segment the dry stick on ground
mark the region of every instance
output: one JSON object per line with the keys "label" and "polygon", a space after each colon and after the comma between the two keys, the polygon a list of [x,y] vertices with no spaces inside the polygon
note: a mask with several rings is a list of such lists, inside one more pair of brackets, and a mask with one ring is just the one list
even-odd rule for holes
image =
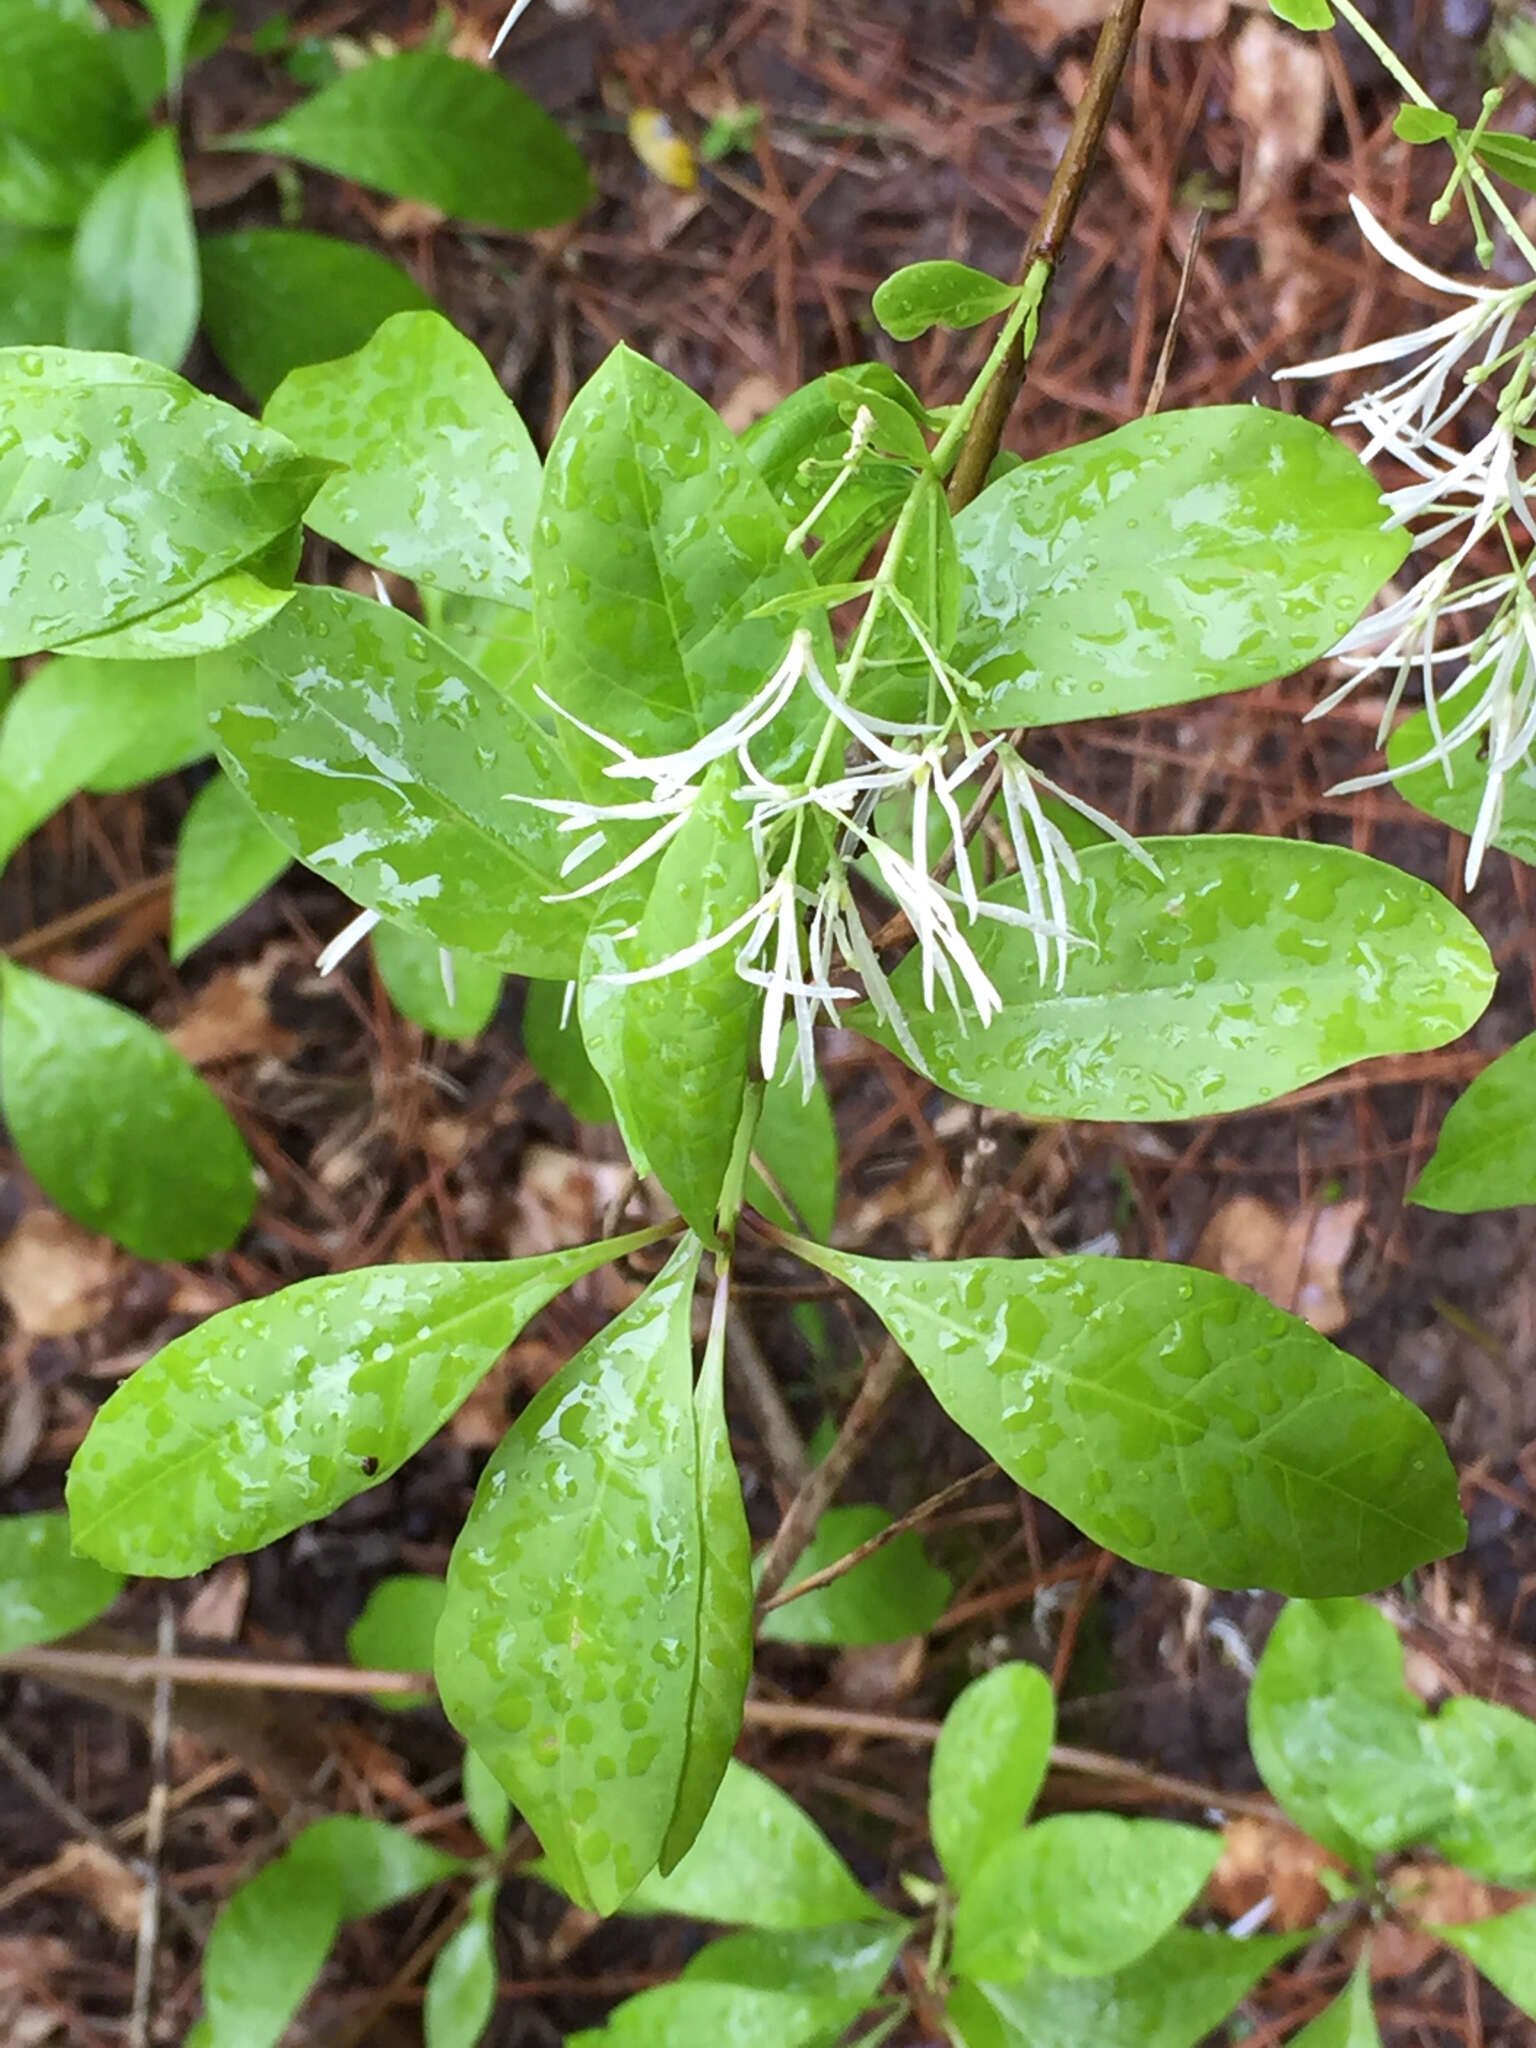
{"label": "dry stick on ground", "polygon": [[[144,1851],[145,1873],[136,1946],[131,2010],[127,2034],[128,2048],[148,2048],[155,1963],[159,1939],[162,1890],[162,1856],[168,1803],[172,1692],[171,1679],[164,1677],[156,1681],[151,1746],[151,1786],[146,1808]],[[175,1648],[175,1615],[167,1593],[161,1591],[157,1631],[157,1654],[163,1659],[173,1656]]]}

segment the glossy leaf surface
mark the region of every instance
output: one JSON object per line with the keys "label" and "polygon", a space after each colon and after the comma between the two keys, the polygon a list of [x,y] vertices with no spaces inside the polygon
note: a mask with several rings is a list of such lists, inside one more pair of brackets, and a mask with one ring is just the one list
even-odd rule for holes
{"label": "glossy leaf surface", "polygon": [[265,127],[224,139],[222,147],[277,152],[402,198],[425,201],[451,216],[516,232],[558,224],[579,214],[590,196],[590,181],[579,153],[542,108],[498,73],[438,51],[418,49],[375,60],[342,76]]}
{"label": "glossy leaf surface", "polygon": [[310,454],[347,466],[325,485],[305,514],[308,525],[367,561],[449,591],[527,605],[530,573],[528,553],[540,489],[540,463],[527,430],[479,349],[436,312],[396,312],[357,353],[292,371],[265,407],[264,420]]}
{"label": "glossy leaf surface", "polygon": [[577,987],[576,1009],[583,1045],[607,1097],[633,1167],[642,1175],[649,1172],[638,1115],[631,1099],[631,1073],[627,1065],[624,1032],[626,990],[614,977],[631,968],[632,935],[644,912],[650,875],[632,874],[612,884],[602,895],[585,938]]}
{"label": "glossy leaf surface", "polygon": [[0,1516],[0,1656],[74,1632],[99,1616],[116,1597],[123,1583],[121,1576],[71,1551],[68,1517],[62,1511]]}
{"label": "glossy leaf surface", "polygon": [[90,1554],[146,1574],[183,1577],[234,1551],[254,1550],[388,1477],[448,1419],[529,1319],[574,1280],[647,1238],[643,1235],[517,1261],[375,1268],[300,1282],[272,1296],[226,1310],[164,1348],[108,1398],[76,1456],[68,1482],[78,1544]]}
{"label": "glossy leaf surface", "polygon": [[1094,1540],[1141,1565],[1213,1584],[1315,1594],[1373,1589],[1465,1540],[1453,1469],[1428,1418],[1372,1371],[1260,1297],[1218,1275],[1157,1263],[1074,1255],[1037,1261],[885,1262],[800,1244],[800,1256],[840,1278],[865,1300],[901,1344],[946,1410],[1013,1478],[1076,1522]]}
{"label": "glossy leaf surface", "polygon": [[[783,661],[794,628],[786,621],[751,616],[757,606],[785,593],[808,589],[813,579],[803,558],[783,553],[788,526],[754,466],[711,408],[677,379],[626,347],[619,347],[576,396],[550,451],[534,544],[535,609],[546,690],[573,714],[645,755],[687,746],[715,728],[767,683]],[[780,720],[785,738],[777,756],[765,737],[756,756],[765,774],[789,751],[799,724]],[[830,634],[823,614],[813,630],[825,673],[832,672]],[[600,778],[608,801],[616,785]]]}
{"label": "glossy leaf surface", "polygon": [[838,1923],[883,1918],[882,1909],[864,1892],[826,1838],[799,1806],[769,1779],[734,1760],[727,1765],[718,1794],[691,1849],[668,1875],[650,1874],[629,1901],[630,1911],[670,1913],[782,1931],[830,1927]]}
{"label": "glossy leaf surface", "polygon": [[[1472,738],[1453,753],[1447,765],[1413,766],[1435,742],[1428,715],[1419,711],[1402,722],[1391,735],[1386,749],[1387,761],[1395,770],[1394,785],[1405,800],[1457,831],[1470,837],[1476,824],[1488,777],[1480,737]],[[1505,778],[1502,807],[1489,843],[1529,865],[1536,865],[1536,761],[1528,754]]]}
{"label": "glossy leaf surface", "polygon": [[1536,1148],[1530,1141],[1536,1126],[1536,1035],[1530,1035],[1509,1048],[1478,1075],[1448,1112],[1434,1153],[1409,1195],[1412,1203],[1438,1211],[1461,1214],[1536,1202]]}
{"label": "glossy leaf surface", "polygon": [[[950,1576],[930,1563],[919,1533],[907,1530],[834,1581],[764,1615],[758,1632],[765,1639],[813,1645],[853,1646],[892,1642],[927,1633],[947,1607],[953,1588]],[[834,1563],[891,1524],[892,1517],[876,1505],[831,1507],[822,1516],[785,1589]]]}
{"label": "glossy leaf surface", "polygon": [[613,1912],[661,1855],[678,1796],[698,1647],[699,1534],[690,1322],[699,1246],[688,1240],[646,1291],[534,1397],[488,1463],[449,1564],[447,1604],[437,1637],[436,1672],[448,1717],[496,1774],[535,1831],[561,1888],[599,1912]]}
{"label": "glossy leaf surface", "polygon": [[563,773],[544,735],[447,649],[402,612],[335,590],[304,588],[269,627],[200,666],[213,732],[225,766],[277,835],[306,863],[357,901],[412,930],[518,971],[556,977],[576,971],[587,906],[541,900],[561,887],[558,870],[567,848],[547,813],[512,798],[561,790]]}
{"label": "glossy leaf surface", "polygon": [[486,1846],[498,1853],[505,1849],[510,1835],[512,1809],[506,1793],[490,1769],[474,1750],[466,1747],[461,1772],[463,1794],[471,1823]]}
{"label": "glossy leaf surface", "polygon": [[[1221,1113],[1267,1101],[1365,1057],[1441,1046],[1474,1023],[1493,990],[1492,961],[1475,927],[1443,897],[1414,877],[1344,848],[1238,836],[1146,840],[1162,872],[1157,877],[1117,844],[1088,849],[1081,857],[1082,882],[1064,884],[1069,922],[1083,943],[1072,949],[1062,987],[1039,975],[1031,933],[986,921],[974,927],[975,953],[1000,993],[1004,1009],[989,1025],[960,1024],[949,1005],[923,1009],[920,961],[910,955],[891,979],[930,1078],[963,1098],[1037,1119],[1156,1121]],[[1025,909],[1023,885],[1011,878],[984,893],[1001,904]],[[892,1038],[866,1006],[852,1020],[888,1045]]]}
{"label": "glossy leaf surface", "polygon": [[957,330],[973,327],[1007,310],[1020,297],[1020,289],[970,266],[940,259],[910,264],[885,280],[873,294],[872,309],[881,326],[898,341],[913,341],[936,325]]}
{"label": "glossy leaf surface", "polygon": [[1468,1925],[1438,1927],[1439,1936],[1468,1957],[1498,1990],[1526,2014],[1536,2019],[1536,1901]]}
{"label": "glossy leaf surface", "polygon": [[200,304],[200,274],[191,207],[177,138],[170,129],[160,128],[115,166],[90,199],[79,221],[72,252],[67,338],[76,348],[121,351],[174,369],[186,355],[197,326]]}
{"label": "glossy leaf surface", "polygon": [[197,794],[184,819],[178,843],[172,903],[171,956],[178,963],[252,903],[286,870],[292,858],[288,848],[277,841],[245,796],[227,776],[217,772]]}
{"label": "glossy leaf surface", "polygon": [[[446,1596],[444,1580],[426,1574],[397,1574],[379,1581],[371,1590],[361,1613],[346,1633],[347,1651],[351,1661],[361,1669],[423,1673],[432,1670],[434,1638]],[[374,1695],[375,1704],[389,1711],[406,1711],[431,1701],[431,1693],[382,1693]]]}
{"label": "glossy leaf surface", "polygon": [[1447,1783],[1451,1812],[1432,1837],[1435,1846],[1451,1861],[1485,1879],[1516,1885],[1536,1885],[1536,1722],[1508,1707],[1478,1698],[1454,1698],[1428,1723],[1430,1744]]}
{"label": "glossy leaf surface", "polygon": [[113,56],[108,39],[93,22],[67,18],[53,8],[23,0],[8,0],[0,9],[0,219],[30,227],[72,227],[89,196],[115,163],[143,137],[144,125]]}
{"label": "glossy leaf surface", "polygon": [[295,526],[325,471],[281,438],[167,371],[120,356],[38,348],[0,351],[0,585],[0,656],[33,652],[139,619],[210,583]]}
{"label": "glossy leaf surface", "polygon": [[496,2006],[497,1974],[493,1918],[499,1880],[485,1879],[474,1888],[466,1918],[436,1956],[426,1983],[423,2017],[426,2048],[475,2048]]}
{"label": "glossy leaf surface", "polygon": [[1054,1815],[1001,1843],[972,1874],[955,1912],[953,1964],[959,1975],[1002,1983],[1019,1980],[1042,1968],[1066,1976],[1099,1976],[1122,1969],[1147,1952],[1197,1897],[1219,1857],[1223,1841],[1219,1833],[1153,1820],[1129,1820],[1107,1813]]}
{"label": "glossy leaf surface", "polygon": [[7,963],[0,986],[0,1098],[15,1150],[49,1198],[84,1227],[100,1231],[143,1258],[192,1260],[232,1245],[250,1217],[256,1193],[250,1157],[229,1113],[186,1060],[150,1025],[116,1004]]}
{"label": "glossy leaf surface", "polygon": [[523,1008],[522,1026],[524,1049],[537,1073],[578,1120],[591,1123],[613,1122],[615,1116],[606,1086],[593,1066],[584,1044],[574,998],[567,1009],[567,984],[535,980],[529,984]]}
{"label": "glossy leaf surface", "polygon": [[215,1921],[203,1958],[204,2016],[188,2037],[187,2048],[275,2048],[320,1971],[341,1922],[338,1874],[326,1864],[294,1864],[289,1857],[278,1857],[234,1893]]}
{"label": "glossy leaf surface", "polygon": [[1023,1827],[1044,1780],[1055,1730],[1054,1696],[1043,1672],[1024,1662],[1008,1662],[970,1683],[949,1710],[932,1759],[928,1815],[935,1849],[952,1886],[963,1892],[991,1853]]}
{"label": "glossy leaf surface", "polygon": [[1155,415],[1024,465],[986,488],[955,522],[965,584],[954,661],[982,687],[981,724],[1038,726],[1150,709],[1256,685],[1306,665],[1337,641],[1402,562],[1409,546],[1405,532],[1384,530],[1388,511],[1368,472],[1343,442],[1303,419],[1245,404]]}
{"label": "glossy leaf surface", "polygon": [[258,228],[203,237],[200,246],[203,287],[203,320],[207,337],[226,368],[258,403],[264,403],[292,369],[352,354],[364,346],[382,322],[400,312],[432,310],[433,301],[402,268],[365,246],[322,235],[284,229]]}
{"label": "glossy leaf surface", "polygon": [[362,1917],[384,1910],[465,1868],[461,1861],[402,1829],[359,1814],[330,1815],[305,1829],[281,1860],[292,1869],[333,1870],[337,1876],[339,1909],[342,1920]]}
{"label": "glossy leaf surface", "polygon": [[370,941],[378,969],[393,1002],[401,1014],[427,1032],[446,1039],[471,1040],[483,1030],[498,1007],[503,978],[501,968],[464,952],[449,952],[444,966],[444,950],[433,940],[384,922],[374,929]]}
{"label": "glossy leaf surface", "polygon": [[1369,1962],[1357,1967],[1346,1990],[1293,2037],[1294,2048],[1382,2048],[1374,2010]]}
{"label": "glossy leaf surface", "polygon": [[60,651],[120,662],[143,660],[165,662],[215,651],[250,635],[281,611],[291,598],[302,544],[302,535],[296,527],[253,556],[188,595],[122,626],[61,645]]}

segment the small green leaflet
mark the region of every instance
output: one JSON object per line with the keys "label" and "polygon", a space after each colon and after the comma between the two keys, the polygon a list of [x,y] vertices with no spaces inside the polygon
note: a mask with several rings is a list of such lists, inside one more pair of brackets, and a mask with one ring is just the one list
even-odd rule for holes
{"label": "small green leaflet", "polygon": [[164,1348],[118,1388],[98,1413],[71,1467],[68,1486],[78,1546],[88,1554],[146,1575],[185,1576],[232,1552],[254,1550],[388,1477],[450,1417],[530,1318],[574,1280],[653,1238],[646,1233],[517,1261],[373,1268],[300,1282],[269,1297],[226,1310]]}
{"label": "small green leaflet", "polygon": [[196,330],[200,305],[200,276],[192,213],[177,137],[162,127],[119,163],[96,190],[81,217],[73,246],[71,292],[66,324],[70,345],[83,349],[116,350],[176,369],[187,353]]}
{"label": "small green leaflet", "polygon": [[1355,1969],[1346,1990],[1292,2038],[1291,2048],[1382,2048],[1373,2005],[1369,1953]]}
{"label": "small green leaflet", "polygon": [[291,371],[266,405],[264,421],[311,455],[345,465],[309,505],[305,523],[368,562],[454,593],[528,605],[529,550],[540,487],[540,462],[527,430],[479,349],[434,311],[395,312],[356,353]]}
{"label": "small green leaflet", "polygon": [[[371,1591],[360,1615],[347,1632],[347,1652],[352,1662],[361,1669],[423,1673],[432,1670],[434,1637],[446,1597],[443,1579],[427,1575],[403,1574],[382,1579]],[[387,1711],[406,1711],[430,1701],[431,1693],[375,1693],[374,1703]]]}
{"label": "small green leaflet", "polygon": [[0,1657],[69,1634],[93,1621],[113,1602],[124,1583],[120,1575],[72,1552],[68,1519],[62,1511],[0,1516]]}
{"label": "small green leaflet", "polygon": [[892,1331],[945,1409],[1014,1479],[1071,1518],[1093,1539],[1136,1563],[1210,1584],[1316,1595],[1374,1589],[1465,1541],[1454,1470],[1428,1418],[1369,1369],[1255,1294],[1215,1274],[1151,1262],[1074,1255],[1036,1261],[884,1262],[795,1241],[798,1255],[852,1287]]}
{"label": "small green leaflet", "polygon": [[1433,1210],[1461,1214],[1536,1202],[1536,1149],[1529,1140],[1536,1125],[1536,1037],[1535,1033],[1514,1044],[1479,1074],[1448,1112],[1436,1149],[1408,1197],[1413,1203]]}
{"label": "small green leaflet", "polygon": [[814,1238],[830,1237],[836,1215],[839,1187],[838,1134],[825,1086],[818,1073],[809,1099],[804,1096],[797,1061],[785,1043],[779,1074],[764,1089],[760,1116],[753,1143],[754,1166],[748,1174],[747,1199],[772,1220],[785,1227],[803,1226]]}
{"label": "small green leaflet", "polygon": [[[1474,736],[1453,752],[1447,762],[1414,767],[1436,742],[1427,713],[1418,712],[1403,721],[1393,732],[1385,749],[1396,787],[1405,800],[1469,837],[1475,828],[1488,776],[1480,736]],[[1489,844],[1531,865],[1536,865],[1536,763],[1528,753],[1505,778],[1502,807]]]}
{"label": "small green leaflet", "polygon": [[1159,414],[1023,465],[986,488],[955,522],[964,583],[954,662],[983,692],[977,722],[987,727],[1036,726],[1157,708],[1253,686],[1302,667],[1336,642],[1406,557],[1407,533],[1384,530],[1388,511],[1370,474],[1343,443],[1310,422],[1252,405]]}
{"label": "small green leaflet", "polygon": [[1333,27],[1335,18],[1328,0],[1270,0],[1271,11],[1290,26],[1305,32],[1328,30]]}
{"label": "small green leaflet", "polygon": [[487,1847],[498,1853],[505,1850],[510,1836],[512,1809],[506,1793],[489,1768],[473,1749],[466,1747],[461,1774],[463,1795],[471,1822]]}
{"label": "small green leaflet", "polygon": [[226,775],[216,772],[194,798],[184,819],[178,843],[172,898],[171,957],[178,963],[253,902],[285,871],[292,859],[288,848],[276,840],[244,795]]}
{"label": "small green leaflet", "polygon": [[690,1238],[642,1295],[537,1394],[491,1457],[450,1560],[447,1603],[437,1636],[436,1671],[444,1708],[453,1724],[493,1771],[537,1833],[558,1884],[580,1903],[610,1914],[632,1893],[661,1855],[678,1799],[698,1657],[700,1542],[690,1320],[700,1246]]}
{"label": "small green leaflet", "polygon": [[959,1696],[945,1718],[931,1766],[929,1810],[934,1847],[952,1886],[963,1893],[990,1854],[1024,1825],[1044,1780],[1055,1732],[1054,1696],[1043,1672],[1024,1662],[1009,1662],[973,1681]]}
{"label": "small green leaflet", "polygon": [[1520,1886],[1536,1885],[1536,1722],[1508,1707],[1476,1698],[1455,1698],[1428,1723],[1428,1739],[1445,1780],[1451,1812],[1431,1835],[1434,1846],[1449,1860],[1485,1879]]}
{"label": "small green leaflet", "polygon": [[256,1192],[250,1156],[227,1110],[185,1059],[151,1025],[111,1002],[5,963],[0,982],[0,1101],[16,1152],[49,1198],[84,1227],[103,1232],[142,1258],[191,1260],[228,1247],[239,1237],[254,1207]]}
{"label": "small green leaflet", "polygon": [[1001,281],[973,267],[953,261],[925,261],[906,266],[884,281],[873,296],[872,309],[881,326],[898,341],[913,341],[936,325],[959,330],[973,327],[1007,310],[1020,296],[1021,288]]}
{"label": "small green leaflet", "polygon": [[1481,1972],[1524,2013],[1536,2018],[1536,1901],[1505,1913],[1462,1926],[1440,1926],[1434,1930],[1441,1938],[1470,1958]]}
{"label": "small green leaflet", "polygon": [[493,1877],[482,1880],[472,1892],[466,1917],[435,1958],[427,1981],[423,2011],[423,2024],[426,2048],[475,2048],[498,2002],[493,1913],[500,1880]]}
{"label": "small green leaflet", "polygon": [[447,952],[430,938],[384,922],[373,930],[371,941],[375,962],[393,1003],[403,1016],[424,1030],[444,1039],[469,1040],[479,1035],[496,1011],[504,978],[500,967],[463,952]]}
{"label": "small green leaflet", "polygon": [[[836,1580],[764,1615],[758,1631],[764,1639],[815,1645],[849,1646],[888,1643],[927,1633],[947,1607],[954,1588],[950,1576],[930,1563],[920,1535],[913,1529],[898,1536]],[[826,1510],[784,1590],[842,1558],[888,1526],[893,1518],[876,1505],[850,1505]]]}
{"label": "small green leaflet", "polygon": [[111,40],[94,22],[69,19],[45,5],[9,0],[0,10],[0,217],[21,227],[72,228],[89,197],[116,162],[142,139],[146,128],[111,50]]}
{"label": "small green leaflet", "polygon": [[283,154],[395,196],[425,201],[451,216],[515,232],[556,225],[582,212],[592,191],[580,154],[542,108],[497,72],[424,47],[385,57],[350,71],[267,126],[223,139],[220,147]]}
{"label": "small green leaflet", "polygon": [[167,88],[173,97],[179,92],[189,41],[201,0],[145,0],[146,8],[154,19],[164,50]]}
{"label": "small green leaflet", "polygon": [[1398,110],[1393,122],[1393,130],[1399,139],[1418,145],[1448,140],[1458,132],[1458,124],[1454,115],[1432,107],[1406,104]]}
{"label": "small green leaflet", "polygon": [[[1077,937],[1060,984],[1040,972],[1033,933],[984,919],[971,929],[976,956],[1002,997],[1002,1012],[984,1028],[945,1005],[923,1008],[919,959],[910,954],[890,979],[929,1078],[964,1098],[1040,1120],[1155,1121],[1220,1113],[1264,1102],[1368,1056],[1440,1046],[1473,1024],[1494,989],[1492,960],[1476,928],[1438,892],[1416,878],[1349,849],[1233,834],[1144,841],[1158,874],[1116,843],[1089,848],[1080,857],[1082,881],[1063,884],[1068,923]],[[1023,883],[1011,877],[983,892],[985,899],[1022,911],[1029,906]],[[850,1020],[899,1051],[887,1028],[863,1005]]]}
{"label": "small green leaflet", "polygon": [[607,1089],[593,1065],[584,1043],[571,984],[532,980],[528,985],[522,1016],[523,1044],[528,1058],[540,1078],[579,1121],[605,1124],[615,1120]]}
{"label": "small green leaflet", "polygon": [[1523,191],[1536,192],[1536,143],[1529,137],[1501,131],[1485,129],[1477,139],[1476,154],[1487,167]]}

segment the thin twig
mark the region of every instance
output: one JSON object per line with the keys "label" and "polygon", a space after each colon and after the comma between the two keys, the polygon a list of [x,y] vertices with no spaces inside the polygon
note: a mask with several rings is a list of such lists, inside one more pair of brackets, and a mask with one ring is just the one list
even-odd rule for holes
{"label": "thin twig", "polygon": [[[156,1681],[151,1736],[151,1784],[146,1807],[143,1861],[144,1874],[136,1948],[131,2013],[126,2037],[130,2048],[148,2048],[155,1965],[159,1936],[162,1889],[162,1857],[167,1809],[172,1689],[170,1678],[164,1676]],[[157,1655],[164,1660],[175,1653],[175,1613],[168,1596],[161,1590],[157,1628]]]}
{"label": "thin twig", "polygon": [[1209,217],[1208,211],[1203,207],[1196,212],[1182,264],[1178,287],[1154,373],[1142,411],[1143,418],[1155,414],[1161,406],[1179,335],[1188,293]]}
{"label": "thin twig", "polygon": [[[164,1678],[180,1685],[243,1689],[269,1689],[342,1696],[382,1693],[429,1693],[434,1689],[430,1674],[204,1656],[138,1654],[39,1646],[0,1657],[0,1671],[22,1671],[46,1679],[51,1675],[106,1680],[123,1685],[150,1685]],[[0,1758],[11,1761],[5,1749],[0,1746]]]}
{"label": "thin twig", "polygon": [[727,1360],[734,1388],[750,1416],[777,1486],[791,1496],[804,1484],[809,1469],[805,1446],[752,1327],[738,1308],[732,1307],[727,1318]]}
{"label": "thin twig", "polygon": [[784,1588],[762,1603],[760,1612],[770,1612],[838,1580],[897,1537],[926,1521],[981,1480],[997,1473],[999,1467],[989,1462],[936,1493],[832,1563]]}
{"label": "thin twig", "polygon": [[3,949],[12,959],[22,961],[38,957],[106,921],[171,893],[174,877],[167,873],[130,884],[106,897],[67,913],[20,936]]}

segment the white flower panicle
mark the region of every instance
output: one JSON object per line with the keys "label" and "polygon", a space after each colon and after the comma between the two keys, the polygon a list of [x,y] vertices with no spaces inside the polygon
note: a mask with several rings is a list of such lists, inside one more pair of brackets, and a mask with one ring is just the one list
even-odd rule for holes
{"label": "white flower panicle", "polygon": [[[1457,754],[1478,742],[1484,786],[1465,865],[1468,884],[1475,882],[1501,814],[1507,778],[1523,764],[1536,733],[1536,613],[1533,609],[1531,479],[1520,470],[1536,409],[1536,339],[1523,319],[1536,295],[1536,276],[1509,288],[1470,284],[1428,268],[1394,239],[1358,199],[1350,199],[1355,218],[1370,245],[1401,273],[1459,303],[1453,312],[1426,327],[1278,373],[1285,378],[1313,378],[1388,364],[1408,364],[1384,385],[1352,401],[1339,419],[1365,433],[1364,460],[1390,457],[1416,480],[1386,494],[1393,524],[1412,528],[1415,548],[1446,548],[1406,592],[1360,622],[1331,652],[1347,671],[1345,681],[1308,715],[1320,717],[1373,677],[1389,678],[1377,740],[1384,744],[1410,681],[1418,681],[1433,741],[1417,760],[1338,784],[1339,794],[1385,784],[1411,769],[1439,765],[1448,781],[1467,767]],[[1465,449],[1448,437],[1448,429],[1478,399],[1493,406],[1492,424]],[[1473,555],[1493,541],[1504,559],[1496,573],[1471,573]]]}

